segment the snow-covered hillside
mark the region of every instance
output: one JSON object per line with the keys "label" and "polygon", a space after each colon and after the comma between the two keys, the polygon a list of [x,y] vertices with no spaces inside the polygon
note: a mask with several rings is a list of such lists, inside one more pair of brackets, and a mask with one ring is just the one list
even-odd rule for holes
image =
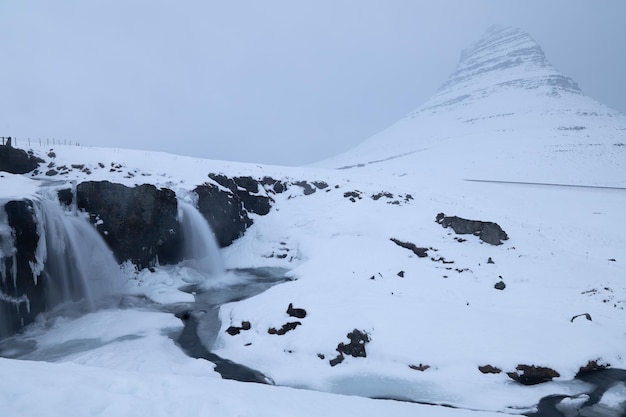
{"label": "snow-covered hillside", "polygon": [[[541,398],[553,394],[568,395],[562,409],[581,407],[591,386],[573,378],[588,364],[626,369],[626,281],[626,225],[621,217],[626,203],[626,117],[584,96],[574,82],[552,67],[531,37],[517,29],[495,28],[462,55],[459,66],[435,96],[404,119],[349,152],[311,167],[293,168],[205,160],[150,152],[76,147],[32,148],[44,162],[36,175],[0,175],[0,200],[32,196],[43,188],[64,185],[71,181],[109,181],[132,185],[147,183],[171,189],[182,195],[210,179],[208,173],[299,181],[322,181],[328,185],[309,194],[296,186],[272,195],[273,207],[267,215],[257,216],[245,235],[221,252],[228,269],[284,267],[290,279],[248,299],[226,303],[219,308],[220,327],[217,335],[204,336],[207,350],[261,372],[281,387],[223,381],[207,361],[186,356],[168,335],[184,326],[172,313],[141,308],[93,312],[80,318],[60,318],[35,324],[19,341],[34,347],[28,359],[45,359],[53,363],[1,359],[0,406],[3,415],[281,415],[419,415],[466,416],[532,412]],[[178,290],[199,279],[185,266],[131,272],[125,291],[165,304],[194,302],[192,295]],[[436,221],[439,214],[499,224],[509,237],[496,246],[472,234],[460,235]],[[616,384],[594,408],[618,413],[626,407],[626,384]],[[515,382],[507,373],[520,379],[531,366],[553,371],[553,380],[530,386]],[[229,287],[228,275],[200,283],[212,291]],[[286,312],[290,304],[307,314]],[[358,398],[354,396],[412,401],[404,402]],[[417,403],[440,404],[457,408],[429,406]],[[231,336],[230,327],[241,328]]]}
{"label": "snow-covered hillside", "polygon": [[626,186],[626,117],[584,95],[574,81],[562,74],[549,64],[539,45],[527,34],[517,29],[493,27],[485,37],[463,53],[456,69],[433,97],[403,119],[349,151],[318,165],[339,168],[351,168],[370,173],[412,174],[441,178],[457,178],[617,186]]}

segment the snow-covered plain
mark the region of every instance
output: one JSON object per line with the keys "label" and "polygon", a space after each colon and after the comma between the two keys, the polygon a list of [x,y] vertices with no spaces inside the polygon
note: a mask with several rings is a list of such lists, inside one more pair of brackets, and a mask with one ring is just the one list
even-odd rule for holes
{"label": "snow-covered plain", "polygon": [[[0,409],[3,415],[37,416],[164,415],[274,416],[287,415],[394,415],[463,416],[529,413],[546,394],[584,394],[590,387],[572,378],[589,360],[625,369],[626,225],[623,221],[626,191],[626,118],[577,92],[569,83],[554,85],[555,70],[534,53],[520,63],[463,76],[483,62],[495,63],[481,42],[463,57],[459,70],[430,102],[351,152],[310,167],[292,168],[205,160],[152,152],[56,146],[54,152],[35,146],[32,150],[48,163],[69,168],[52,178],[62,184],[72,180],[107,180],[130,185],[150,183],[184,193],[209,180],[208,173],[328,182],[329,187],[306,196],[298,186],[276,195],[270,214],[254,217],[254,226],[222,253],[226,268],[282,267],[292,279],[246,300],[224,304],[220,309],[221,328],[212,349],[221,356],[260,371],[274,380],[277,387],[221,380],[210,362],[186,356],[170,337],[184,327],[175,315],[143,306],[98,311],[79,317],[57,317],[34,324],[21,341],[38,345],[24,360],[0,359]],[[127,270],[129,294],[143,294],[159,304],[192,303],[192,296],[178,289],[202,278],[184,266],[137,272]],[[497,247],[470,235],[457,235],[434,221],[438,213],[499,223],[510,238]],[[43,172],[31,179],[2,173],[0,199],[32,196],[38,188],[55,186]],[[551,382],[527,387],[515,382],[505,374],[521,364],[549,367],[561,374]],[[334,367],[328,362],[337,356],[336,348],[354,328],[368,334],[367,357],[349,357]],[[497,32],[484,42],[529,50],[532,46],[515,32]],[[308,313],[297,328],[281,336],[267,332],[293,320],[285,311],[290,303]],[[393,238],[430,249],[423,259],[392,242]],[[232,337],[225,330],[249,320],[252,328]],[[228,276],[202,285],[217,290],[228,285]],[[482,374],[477,368],[487,364],[501,369],[503,374]],[[624,403],[618,386],[610,392],[612,404]],[[525,76],[534,83],[505,83]],[[360,397],[406,399],[412,403]],[[423,405],[416,402],[450,405],[458,408]],[[587,312],[592,321],[572,317]],[[493,288],[500,280],[507,285],[503,290]]]}

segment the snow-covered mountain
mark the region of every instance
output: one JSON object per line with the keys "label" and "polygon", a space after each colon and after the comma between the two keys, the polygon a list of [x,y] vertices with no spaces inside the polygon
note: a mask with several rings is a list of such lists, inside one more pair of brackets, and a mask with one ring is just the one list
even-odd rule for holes
{"label": "snow-covered mountain", "polygon": [[561,73],[549,63],[541,48],[527,33],[515,28],[494,27],[489,30],[484,38],[462,53],[458,66],[433,97],[403,119],[344,154],[325,161],[319,165],[340,168],[358,168],[372,172],[413,173],[440,177],[617,186],[626,185],[626,117],[584,95],[574,80]]}
{"label": "snow-covered mountain", "polygon": [[[348,152],[312,167],[292,168],[205,160],[152,152],[58,146],[33,148],[31,153],[44,161],[36,172],[22,175],[0,174],[0,201],[42,198],[77,183],[80,207],[80,183],[109,181],[131,187],[147,183],[173,192],[188,204],[195,201],[192,191],[203,185],[223,194],[253,220],[244,235],[220,251],[228,270],[282,268],[289,279],[250,297],[224,297],[216,311],[202,298],[260,284],[240,275],[206,276],[186,262],[136,270],[125,264],[126,296],[119,309],[98,310],[80,317],[44,316],[21,336],[0,344],[0,353],[7,357],[44,360],[50,363],[0,359],[0,411],[7,415],[82,415],[347,415],[377,416],[384,412],[396,415],[473,416],[531,413],[544,395],[561,394],[560,411],[571,416],[584,406],[591,416],[603,412],[624,413],[626,385],[617,381],[597,400],[589,394],[593,386],[574,378],[586,370],[606,367],[625,368],[626,232],[622,208],[626,206],[626,118],[582,94],[575,82],[551,67],[536,41],[518,29],[494,28],[462,55],[459,65],[433,98],[402,120]],[[260,372],[280,387],[222,381],[209,362],[184,355],[172,335],[184,334],[183,322],[172,314],[187,305],[196,324],[203,349]],[[271,201],[267,211],[245,209],[246,195]],[[15,237],[0,210],[0,237]],[[0,258],[14,256],[11,246],[0,244]],[[104,218],[93,216],[98,227],[108,228]],[[403,402],[357,398],[353,396],[411,401]],[[458,408],[426,406],[419,402]]]}

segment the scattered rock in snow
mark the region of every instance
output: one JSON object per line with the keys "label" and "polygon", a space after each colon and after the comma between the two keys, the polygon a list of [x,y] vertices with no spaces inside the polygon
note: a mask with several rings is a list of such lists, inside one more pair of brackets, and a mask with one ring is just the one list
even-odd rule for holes
{"label": "scattered rock in snow", "polygon": [[346,335],[350,340],[350,344],[339,343],[336,349],[339,353],[337,357],[329,361],[330,365],[333,367],[343,362],[345,358],[344,354],[356,357],[366,357],[365,345],[371,340],[366,332],[355,329]]}
{"label": "scattered rock in snow", "polygon": [[436,262],[440,262],[444,264],[452,264],[455,262],[453,261],[448,261],[443,257],[439,256],[441,257],[435,258],[436,257],[431,257],[431,261]]}
{"label": "scattered rock in snow", "polygon": [[239,334],[243,329],[243,331],[250,330],[252,324],[248,321],[242,321],[242,325],[239,327],[234,326],[230,326],[225,332],[232,336]]}
{"label": "scattered rock in snow", "polygon": [[606,369],[610,367],[610,364],[603,364],[599,363],[599,360],[590,360],[586,365],[581,367],[576,375],[577,378],[583,375],[597,371]]}
{"label": "scattered rock in snow", "polygon": [[430,366],[428,365],[424,365],[420,363],[419,365],[409,365],[409,368],[414,370],[423,372],[430,368]]}
{"label": "scattered rock in snow", "polygon": [[494,288],[498,290],[504,290],[506,288],[506,284],[502,281],[500,281],[494,285]]}
{"label": "scattered rock in snow", "polygon": [[343,362],[345,358],[343,354],[341,353],[339,353],[339,355],[333,359],[332,358],[329,362],[331,367],[333,367]]}
{"label": "scattered rock in snow", "polygon": [[560,377],[560,374],[556,371],[550,368],[531,365],[525,365],[521,364],[516,367],[516,372],[508,372],[507,375],[512,379],[524,385],[534,385],[550,381],[554,378]]}
{"label": "scattered rock in snow", "polygon": [[389,239],[399,246],[410,250],[419,257],[426,257],[428,256],[427,251],[429,250],[428,248],[418,247],[414,244],[410,242],[404,242],[394,238]]}
{"label": "scattered rock in snow", "polygon": [[456,216],[447,217],[444,213],[439,213],[436,217],[436,222],[440,224],[445,228],[451,227],[456,234],[473,234],[477,236],[484,242],[494,245],[501,245],[503,240],[508,240],[508,236],[497,223],[463,219]]}
{"label": "scattered rock in snow", "polygon": [[354,191],[345,192],[344,194],[344,197],[349,199],[350,201],[355,202],[356,202],[357,199],[362,199],[362,192],[356,190]]}
{"label": "scattered rock in snow", "polygon": [[289,316],[301,319],[305,318],[307,314],[306,310],[301,308],[294,308],[292,303],[290,303],[286,312]]}
{"label": "scattered rock in snow", "polygon": [[501,369],[488,364],[489,365],[479,366],[478,368],[481,373],[486,374],[498,374],[502,372],[502,370]]}
{"label": "scattered rock in snow", "polygon": [[341,353],[355,357],[366,357],[365,345],[370,342],[369,335],[365,332],[355,329],[353,331],[347,334],[347,336],[350,340],[350,344],[339,343],[337,350]]}
{"label": "scattered rock in snow", "polygon": [[405,276],[405,271],[402,270],[398,272],[397,275],[399,277],[404,278]]}
{"label": "scattered rock in snow", "polygon": [[299,322],[288,322],[283,325],[280,329],[272,328],[268,329],[268,333],[270,334],[277,335],[283,335],[290,331],[295,329],[295,328],[303,323]]}
{"label": "scattered rock in snow", "polygon": [[495,263],[491,257],[489,257],[487,261],[487,264],[495,264]]}
{"label": "scattered rock in snow", "polygon": [[584,313],[576,315],[571,318],[570,322],[572,322],[577,318],[583,316],[585,316],[586,319],[590,321],[592,321],[591,315],[588,313]]}

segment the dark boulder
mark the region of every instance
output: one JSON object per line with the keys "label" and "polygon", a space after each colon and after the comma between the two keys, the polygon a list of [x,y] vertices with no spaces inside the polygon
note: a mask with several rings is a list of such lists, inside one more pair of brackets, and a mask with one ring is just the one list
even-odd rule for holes
{"label": "dark boulder", "polygon": [[23,150],[6,145],[2,145],[0,148],[0,171],[3,171],[14,174],[24,174],[32,171],[38,168],[39,164],[44,162],[43,160],[32,155]]}
{"label": "dark boulder", "polygon": [[518,365],[516,368],[516,372],[508,372],[507,375],[512,379],[524,385],[534,385],[550,381],[554,378],[560,377],[560,374],[556,371],[550,368],[531,365]]}
{"label": "dark boulder", "polygon": [[[77,185],[77,207],[89,213],[90,219],[113,252],[119,263],[129,260],[140,268],[144,268],[154,265],[158,262],[162,264],[174,264],[181,261],[183,243],[181,229],[178,219],[178,207],[175,193],[168,189],[159,189],[153,185],[147,184],[131,187],[105,181],[99,182],[84,182]],[[59,197],[62,202],[69,205],[72,201],[71,192],[60,192]]]}
{"label": "dark boulder", "polygon": [[294,308],[292,303],[290,303],[286,311],[286,312],[289,316],[301,319],[305,318],[307,314],[306,310],[301,308]]}
{"label": "dark boulder", "polygon": [[365,332],[355,329],[346,335],[351,342],[349,344],[339,343],[336,350],[342,354],[349,355],[355,357],[366,357],[366,353],[365,346],[370,340],[369,335]]}
{"label": "dark boulder", "polygon": [[428,248],[419,247],[414,244],[415,243],[401,241],[397,239],[393,238],[389,239],[400,247],[410,250],[416,255],[421,258],[429,256],[427,255]]}
{"label": "dark boulder", "polygon": [[[0,299],[0,316],[3,320],[0,324],[0,337],[8,336],[28,324],[32,323],[37,315],[47,310],[44,288],[45,283],[31,266],[37,264],[36,254],[39,241],[39,236],[37,230],[37,222],[32,202],[28,200],[20,201],[9,201],[0,209],[6,212],[7,223],[11,231],[15,256],[6,256],[0,259],[6,279],[0,280],[0,291],[2,295]],[[12,242],[0,242],[0,246],[8,247]],[[0,240],[8,238],[0,235]]]}
{"label": "dark boulder", "polygon": [[443,213],[439,213],[436,217],[436,222],[440,224],[445,228],[451,227],[456,234],[473,234],[477,236],[484,242],[494,245],[501,245],[503,240],[508,240],[508,236],[506,233],[497,223],[463,219],[456,216],[447,216]]}
{"label": "dark boulder", "polygon": [[270,328],[268,329],[268,333],[274,335],[283,335],[290,331],[294,330],[296,328],[303,323],[297,321],[295,322],[290,322],[286,323],[279,329],[274,328]]}

